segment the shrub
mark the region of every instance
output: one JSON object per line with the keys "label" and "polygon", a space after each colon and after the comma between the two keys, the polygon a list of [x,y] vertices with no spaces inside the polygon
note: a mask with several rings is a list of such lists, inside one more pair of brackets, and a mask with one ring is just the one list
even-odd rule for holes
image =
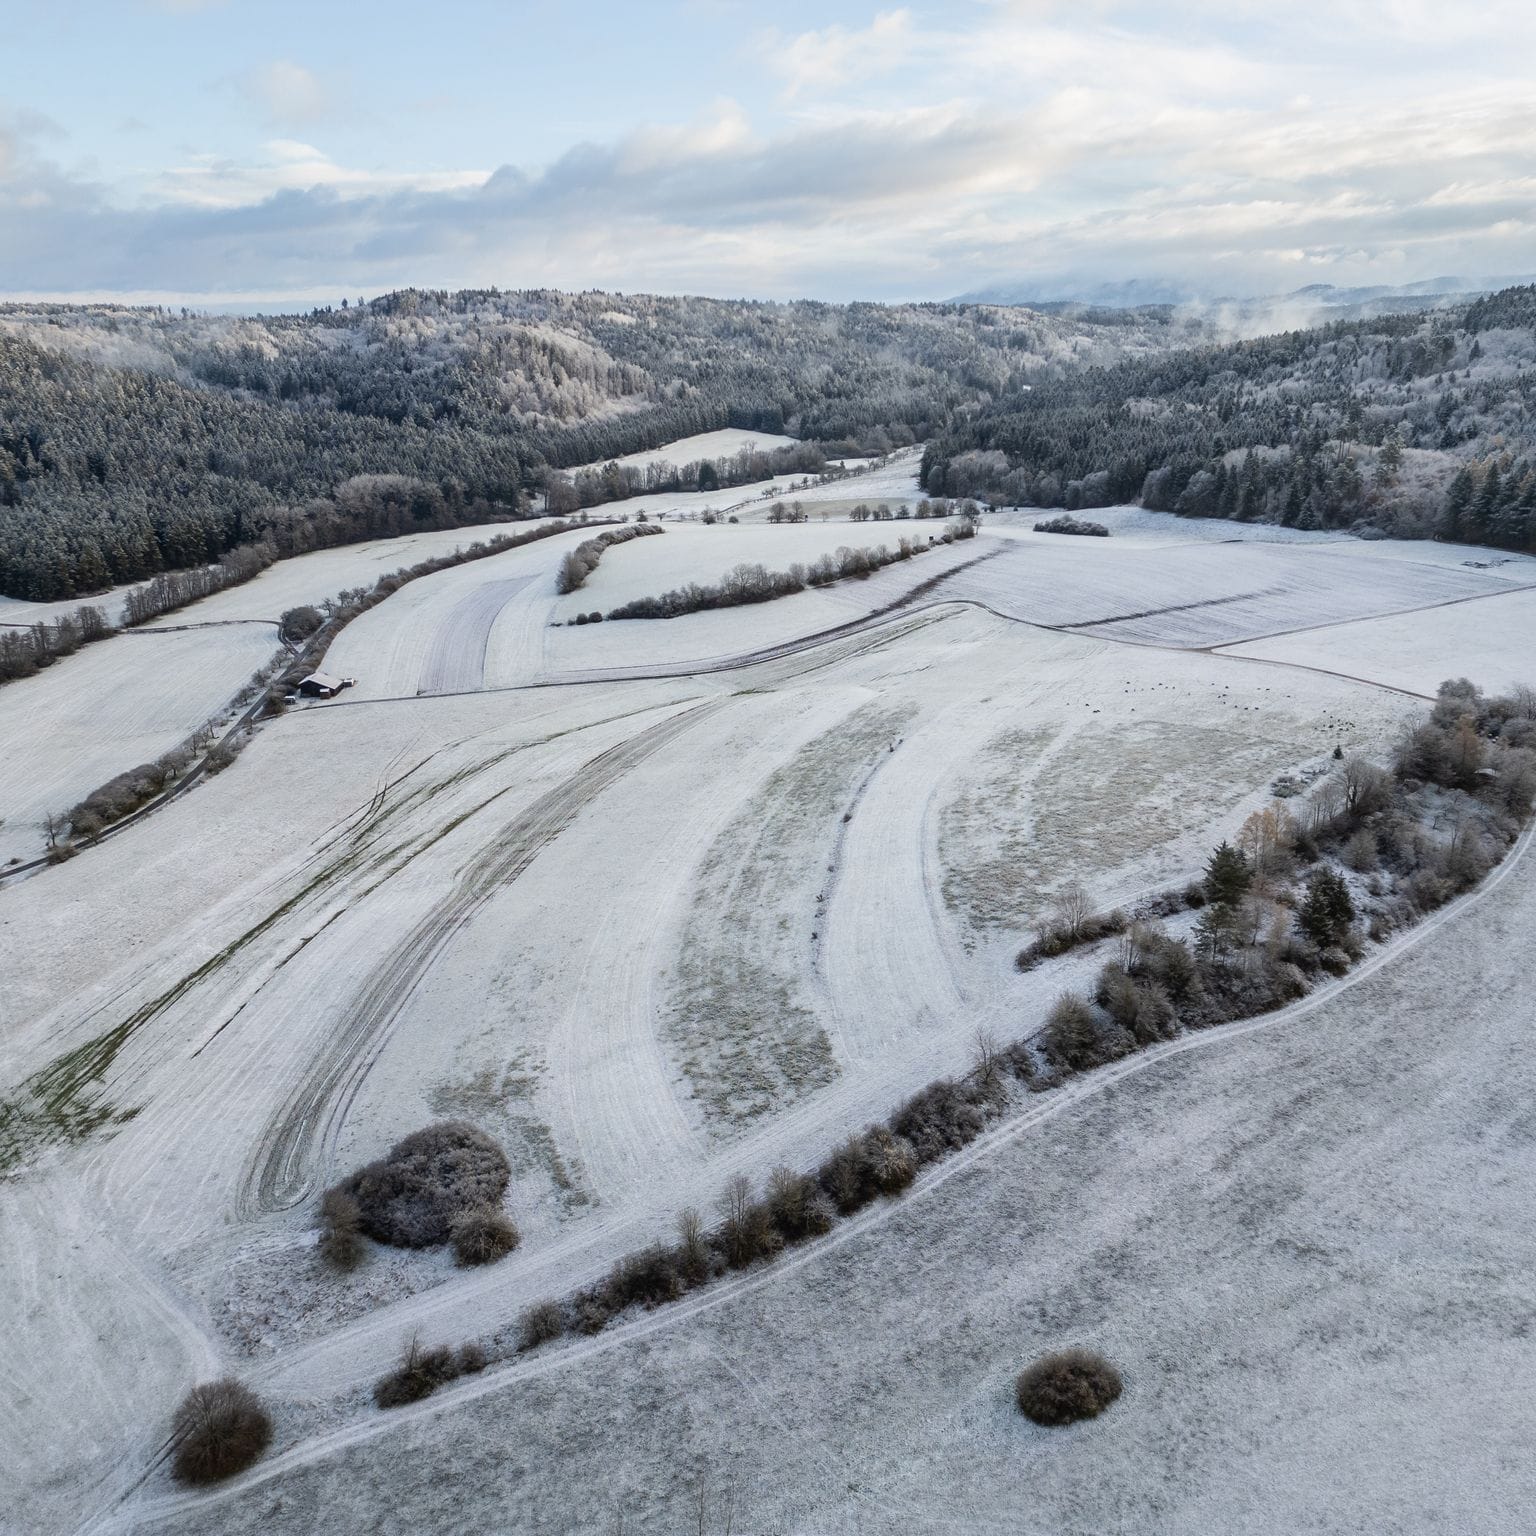
{"label": "shrub", "polygon": [[690,1208],[680,1213],[677,1221],[678,1241],[676,1256],[679,1272],[687,1285],[696,1286],[708,1279],[712,1269],[710,1248],[704,1234],[702,1220],[697,1210]]}
{"label": "shrub", "polygon": [[832,1204],[813,1177],[780,1166],[770,1173],[766,1201],[770,1217],[785,1242],[794,1243],[829,1231],[833,1218]]}
{"label": "shrub", "polygon": [[1048,1061],[1060,1073],[1073,1073],[1086,1071],[1124,1055],[1133,1044],[1126,1032],[1109,1021],[1101,1025],[1089,1003],[1078,995],[1069,992],[1061,994],[1048,1016],[1041,1038],[1041,1048]]}
{"label": "shrub", "polygon": [[677,1298],[685,1289],[676,1253],[662,1244],[653,1245],[625,1256],[614,1267],[605,1283],[607,1298],[615,1313],[632,1304],[654,1307]]}
{"label": "shrub", "polygon": [[273,1429],[271,1416],[252,1391],[237,1380],[226,1378],[193,1387],[184,1397],[175,1414],[172,1433],[174,1477],[186,1484],[203,1485],[230,1477],[250,1467],[271,1444]]}
{"label": "shrub", "polygon": [[361,1213],[355,1198],[348,1190],[339,1185],[326,1191],[321,1201],[320,1214],[322,1233],[318,1247],[322,1259],[332,1267],[345,1271],[355,1268],[363,1256],[363,1242],[360,1229]]}
{"label": "shrub", "polygon": [[1034,1423],[1052,1428],[1099,1415],[1122,1394],[1123,1382],[1117,1369],[1100,1355],[1083,1349],[1071,1349],[1043,1357],[1028,1367],[1017,1377],[1016,1394],[1019,1410]]}
{"label": "shrub", "polygon": [[484,1346],[476,1342],[470,1342],[460,1346],[456,1359],[458,1374],[477,1374],[485,1370],[489,1362],[488,1354]]}
{"label": "shrub", "polygon": [[916,1163],[923,1166],[967,1144],[983,1131],[991,1110],[1000,1100],[999,1090],[978,1084],[963,1084],[943,1078],[921,1090],[895,1111],[887,1123],[894,1134],[910,1143]]}
{"label": "shrub", "polygon": [[519,1321],[519,1349],[523,1351],[531,1350],[562,1335],[565,1331],[565,1315],[561,1306],[555,1301],[546,1301],[527,1308],[522,1314]]}
{"label": "shrub", "polygon": [[286,610],[280,617],[280,633],[283,639],[290,641],[298,641],[309,638],[323,626],[324,618],[317,608],[306,605]]}
{"label": "shrub", "polygon": [[340,1185],[358,1202],[361,1230],[378,1241],[405,1247],[427,1246],[449,1240],[453,1218],[471,1209],[499,1202],[507,1186],[511,1171],[502,1150],[484,1133],[464,1122],[441,1122],[405,1137],[382,1159],[364,1167]]}
{"label": "shrub", "polygon": [[459,1360],[447,1345],[424,1349],[413,1336],[395,1370],[382,1377],[375,1383],[373,1394],[376,1405],[381,1408],[389,1408],[420,1400],[432,1394],[440,1386],[456,1378],[460,1371]]}
{"label": "shrub", "polygon": [[728,1184],[719,1202],[724,1219],[718,1233],[720,1249],[729,1267],[741,1268],[762,1257],[770,1257],[783,1246],[783,1239],[774,1224],[767,1205],[752,1198],[750,1180],[744,1175],[737,1175]]}
{"label": "shrub", "polygon": [[486,1205],[471,1208],[455,1217],[449,1228],[457,1263],[462,1266],[484,1265],[498,1260],[518,1247],[520,1235],[512,1221],[497,1207]]}

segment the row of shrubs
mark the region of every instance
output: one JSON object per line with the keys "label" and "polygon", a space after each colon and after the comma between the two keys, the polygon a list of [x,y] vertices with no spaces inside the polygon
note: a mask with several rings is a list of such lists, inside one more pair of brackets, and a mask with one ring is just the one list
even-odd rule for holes
{"label": "row of shrubs", "polygon": [[[124,603],[124,625],[134,626],[213,593],[249,580],[271,564],[277,555],[269,544],[254,544],[233,549],[217,563],[186,571],[166,573],[127,593]],[[0,683],[28,676],[87,645],[118,633],[99,607],[87,604],[53,621],[23,626],[8,626],[0,630]]]}
{"label": "row of shrubs", "polygon": [[[77,853],[76,843],[92,841],[108,827],[139,810],[184,777],[201,756],[204,773],[214,776],[232,763],[245,744],[245,732],[214,743],[218,728],[211,720],[189,735],[181,744],[153,760],[120,773],[92,791],[62,815],[48,815],[43,822],[50,861],[58,863]],[[257,673],[242,697],[252,697],[265,683],[265,674]]]}
{"label": "row of shrubs", "polygon": [[164,572],[127,592],[124,603],[124,625],[130,627],[139,625],[216,593],[249,581],[273,564],[279,556],[274,545],[263,542],[237,546],[215,563],[185,570]]}
{"label": "row of shrubs", "polygon": [[563,1301],[550,1300],[528,1309],[520,1321],[517,1348],[527,1351],[568,1333],[594,1335],[631,1306],[654,1307],[829,1231],[839,1218],[849,1217],[878,1199],[897,1197],[912,1184],[920,1168],[973,1141],[1005,1105],[1004,1072],[1029,1080],[1037,1071],[1025,1044],[1000,1051],[984,1043],[978,1065],[964,1077],[934,1082],[900,1106],[884,1123],[873,1124],[836,1147],[813,1173],[776,1167],[759,1193],[745,1174],[732,1178],[718,1202],[718,1223],[708,1228],[698,1210],[685,1210],[678,1220],[676,1242],[654,1244],[620,1259],[604,1279]]}
{"label": "row of shrubs", "polygon": [[53,622],[0,628],[0,683],[33,675],[56,660],[74,653],[84,645],[107,637],[114,632],[100,608],[84,604],[69,615],[62,615]]}
{"label": "row of shrubs", "polygon": [[902,536],[893,550],[883,544],[873,549],[843,547],[808,564],[796,563],[784,571],[770,572],[760,563],[740,563],[713,585],[691,583],[658,596],[638,599],[609,611],[608,619],[669,619],[695,612],[759,603],[799,593],[809,587],[824,587],[844,578],[863,578],[884,567],[936,547],[974,536],[976,524],[964,519],[926,542]]}
{"label": "row of shrubs", "polygon": [[637,538],[665,532],[660,525],[647,522],[639,522],[613,528],[589,540],[584,541],[563,558],[557,574],[557,591],[563,595],[574,592],[582,587],[588,576],[598,565],[607,549]]}

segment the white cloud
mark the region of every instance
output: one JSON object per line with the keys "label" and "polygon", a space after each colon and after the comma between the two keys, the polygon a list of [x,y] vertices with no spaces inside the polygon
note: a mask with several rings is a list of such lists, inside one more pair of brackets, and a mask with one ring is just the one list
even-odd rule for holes
{"label": "white cloud", "polygon": [[808,90],[823,90],[842,85],[856,75],[863,78],[884,74],[909,62],[920,39],[907,9],[878,13],[867,28],[850,30],[839,24],[800,34],[786,42],[771,34],[765,43],[770,68],[785,81],[786,90],[792,97]]}
{"label": "white cloud", "polygon": [[267,142],[262,157],[246,165],[208,155],[167,171],[155,184],[154,193],[169,203],[211,208],[249,207],[282,192],[327,192],[354,197],[402,192],[443,192],[481,186],[491,174],[484,170],[417,173],[364,171],[338,165],[315,146],[294,140],[276,139]]}
{"label": "white cloud", "polygon": [[322,120],[332,111],[333,103],[324,85],[312,71],[290,60],[276,60],[251,72],[244,81],[247,94],[264,112],[270,122],[279,126],[302,126]]}

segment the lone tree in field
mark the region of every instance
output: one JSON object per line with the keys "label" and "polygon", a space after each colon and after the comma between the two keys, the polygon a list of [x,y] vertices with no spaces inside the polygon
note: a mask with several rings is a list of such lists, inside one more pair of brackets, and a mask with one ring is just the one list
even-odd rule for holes
{"label": "lone tree in field", "polygon": [[273,1429],[270,1415],[253,1392],[235,1379],[227,1378],[193,1387],[182,1400],[173,1421],[172,1442],[174,1446],[173,1473],[180,1482],[202,1486],[233,1476],[253,1464],[271,1443]]}
{"label": "lone tree in field", "polygon": [[1028,1367],[1017,1377],[1016,1394],[1020,1412],[1037,1424],[1052,1428],[1099,1415],[1122,1394],[1123,1380],[1114,1366],[1100,1355],[1083,1349],[1071,1349],[1043,1357]]}

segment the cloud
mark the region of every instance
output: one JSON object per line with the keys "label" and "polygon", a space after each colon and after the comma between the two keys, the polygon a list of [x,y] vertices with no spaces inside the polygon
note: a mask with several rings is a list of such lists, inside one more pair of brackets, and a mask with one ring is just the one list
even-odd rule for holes
{"label": "cloud", "polygon": [[250,72],[242,82],[248,97],[263,110],[269,122],[280,127],[306,126],[325,119],[333,110],[333,103],[325,87],[315,74],[303,66],[288,60],[277,60]]}
{"label": "cloud", "polygon": [[738,73],[733,90],[689,114],[566,145],[539,164],[478,139],[458,164],[415,171],[405,159],[360,168],[326,138],[336,92],[303,66],[281,59],[244,80],[271,127],[241,154],[187,156],[141,183],[132,199],[43,161],[37,133],[0,123],[0,270],[13,290],[353,292],[415,283],[643,287],[780,296],[942,296],[999,281],[1165,277],[1222,294],[1269,292],[1320,277],[1343,283],[1410,280],[1447,271],[1519,271],[1529,266],[1536,110],[1517,64],[1489,54],[1422,0],[1298,0],[1283,13],[1257,0],[1106,0],[1070,6],[1045,0],[979,0],[965,7],[871,11],[865,26],[832,25],[758,47],[756,81]]}
{"label": "cloud", "polygon": [[839,25],[803,33],[785,42],[770,33],[766,45],[770,68],[784,80],[790,97],[812,89],[824,89],[844,84],[856,74],[865,78],[882,75],[909,62],[919,38],[909,12],[903,9],[879,13],[867,28],[851,30]]}
{"label": "cloud", "polygon": [[484,170],[438,172],[366,171],[338,165],[317,147],[296,140],[276,139],[266,142],[261,158],[247,164],[211,156],[199,157],[160,175],[151,190],[167,203],[216,208],[249,207],[280,192],[331,191],[352,196],[408,191],[444,191],[482,185],[491,174]]}

